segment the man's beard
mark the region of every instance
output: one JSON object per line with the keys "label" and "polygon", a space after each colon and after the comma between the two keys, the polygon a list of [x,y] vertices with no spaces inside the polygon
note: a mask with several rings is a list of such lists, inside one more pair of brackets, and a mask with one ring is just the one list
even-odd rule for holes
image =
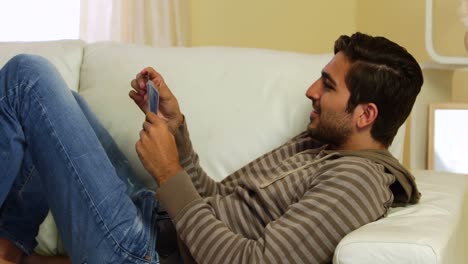
{"label": "man's beard", "polygon": [[309,123],[307,130],[308,134],[313,138],[325,143],[331,144],[337,147],[342,146],[349,138],[352,133],[351,120],[351,114],[346,113],[330,112],[326,112],[324,111],[319,114],[317,118],[319,118],[317,126],[312,128],[311,128]]}

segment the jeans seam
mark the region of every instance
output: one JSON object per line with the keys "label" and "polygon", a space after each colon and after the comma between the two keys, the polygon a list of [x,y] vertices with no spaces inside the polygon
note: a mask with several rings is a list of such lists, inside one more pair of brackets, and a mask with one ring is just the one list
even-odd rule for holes
{"label": "jeans seam", "polygon": [[[28,174],[25,178],[23,182],[21,182],[17,192],[18,196],[20,196],[21,198],[25,186],[26,186],[32,177],[33,173],[33,172],[35,168],[34,166],[31,167],[33,168],[29,170]],[[8,212],[10,211],[12,207],[3,207],[4,212]]]}
{"label": "jeans seam", "polygon": [[19,194],[22,194],[23,191],[25,186],[28,184],[31,179],[33,175],[33,173],[35,169],[34,165],[32,165],[30,169],[29,168],[27,176],[24,181],[25,182],[22,182],[20,187],[18,191]]}
{"label": "jeans seam", "polygon": [[11,96],[15,96],[15,90],[18,90],[19,86],[19,85],[20,84],[16,83],[15,82],[14,89],[7,89],[5,92],[7,93],[5,94],[1,97],[0,98],[0,103],[1,103],[5,100],[6,100]]}
{"label": "jeans seam", "polygon": [[13,90],[9,89],[5,90],[6,94],[5,94],[1,97],[0,98],[0,102],[1,102],[9,97],[13,95],[14,97],[15,93],[15,90],[18,90],[19,86],[19,84],[17,83],[15,83],[14,88]]}
{"label": "jeans seam", "polygon": [[[54,127],[47,115],[44,115],[46,120],[47,120],[48,126],[47,126],[55,136],[56,140],[58,141],[60,150],[65,154],[64,156],[70,167],[74,178],[81,185],[80,189],[86,194],[86,198],[90,203],[93,211],[95,212],[99,219],[97,224],[102,226],[106,233],[105,236],[109,237],[112,241],[117,247],[119,249],[124,253],[132,257],[142,261],[147,262],[146,260],[138,256],[133,255],[120,245],[120,244],[114,237],[111,233],[104,221],[103,218],[97,209],[96,205],[92,199],[91,199],[89,194],[80,178],[78,175],[77,170],[71,158],[68,153],[65,149],[61,140],[58,136]],[[46,113],[45,108],[41,103],[37,94],[35,90],[31,89],[30,91],[31,95],[33,95],[35,100],[42,110],[42,113]]]}

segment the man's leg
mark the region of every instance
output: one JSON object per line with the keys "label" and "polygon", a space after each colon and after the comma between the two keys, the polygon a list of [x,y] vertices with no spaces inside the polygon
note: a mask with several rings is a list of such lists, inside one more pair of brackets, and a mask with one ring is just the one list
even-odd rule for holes
{"label": "man's leg", "polygon": [[[43,257],[38,255],[32,254],[32,250],[36,245],[35,238],[38,232],[38,226],[43,220],[48,209],[48,205],[42,192],[41,183],[30,157],[23,158],[21,174],[16,179],[4,205],[0,210],[0,237],[4,237],[9,239],[0,239],[0,264],[3,256],[4,258],[17,263],[24,253],[31,256],[23,259],[23,263],[44,263],[44,261],[58,263],[68,263],[67,259],[63,257]],[[142,188],[142,184],[135,178],[135,174],[132,170],[126,158],[120,150],[108,132],[102,125],[81,96],[77,92],[72,92],[74,97],[94,131],[119,176],[126,184],[128,194],[132,194],[136,191]]]}
{"label": "man's leg", "polygon": [[[11,241],[26,254],[32,253],[32,249],[36,246],[35,236],[37,235],[39,226],[46,216],[48,209],[48,204],[44,194],[42,184],[35,167],[32,162],[32,158],[29,152],[24,152],[20,170],[9,192],[0,209],[0,237],[5,238]],[[1,176],[9,176],[9,173]]]}
{"label": "man's leg", "polygon": [[120,150],[115,142],[107,130],[103,126],[96,116],[91,110],[89,106],[85,100],[76,92],[72,91],[74,97],[83,113],[91,126],[103,148],[121,180],[124,181],[127,187],[127,193],[132,194],[137,191],[144,187],[140,180],[136,178],[136,174],[135,173],[130,166],[128,160],[125,156]]}
{"label": "man's leg", "polygon": [[54,68],[42,58],[22,55],[16,57],[5,66],[0,73],[0,144],[2,148],[0,155],[0,170],[8,173],[1,178],[2,184],[0,202],[4,200],[4,186],[10,188],[21,167],[22,160],[29,152],[42,183],[47,198],[65,245],[74,262],[111,263],[139,262],[144,263],[155,261],[154,244],[154,218],[151,213],[155,205],[151,192],[139,197],[144,197],[137,208],[126,194],[126,186],[119,178],[100,143],[72,95]]}

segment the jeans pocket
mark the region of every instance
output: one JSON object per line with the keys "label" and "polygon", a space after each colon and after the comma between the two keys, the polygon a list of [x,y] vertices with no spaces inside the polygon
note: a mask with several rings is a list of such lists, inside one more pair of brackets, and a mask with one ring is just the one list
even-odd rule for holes
{"label": "jeans pocket", "polygon": [[157,222],[158,218],[159,202],[156,200],[154,191],[142,190],[132,195],[132,199],[139,212],[139,219],[135,219],[143,226],[138,227],[139,231],[137,233],[129,235],[139,237],[137,244],[133,244],[131,251],[137,253],[139,258],[140,257],[149,263],[159,263],[159,256],[156,251],[156,244],[158,233],[158,226]]}

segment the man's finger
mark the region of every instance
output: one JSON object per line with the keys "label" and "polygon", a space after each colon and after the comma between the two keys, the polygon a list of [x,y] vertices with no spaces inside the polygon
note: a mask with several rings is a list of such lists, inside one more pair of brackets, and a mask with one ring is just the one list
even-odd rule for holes
{"label": "man's finger", "polygon": [[139,142],[140,141],[141,142],[142,141],[144,136],[145,136],[146,133],[145,130],[142,129],[139,134],[140,138]]}
{"label": "man's finger", "polygon": [[137,84],[136,79],[132,79],[130,85],[131,83],[131,87],[135,89],[139,88],[138,87]]}
{"label": "man's finger", "polygon": [[141,74],[144,76],[148,75],[149,79],[153,79],[161,76],[160,75],[154,68],[151,67],[147,67],[143,69],[140,73]]}
{"label": "man's finger", "polygon": [[129,93],[130,98],[131,98],[135,101],[139,101],[143,100],[144,96],[139,94],[135,91],[131,90]]}
{"label": "man's finger", "polygon": [[133,90],[138,91],[138,92],[142,90],[141,89],[139,85],[138,84],[136,79],[134,79],[130,82],[130,86],[132,86]]}
{"label": "man's finger", "polygon": [[157,125],[159,124],[163,121],[157,114],[152,112],[148,112],[145,117],[146,122],[148,122],[148,123]]}
{"label": "man's finger", "polygon": [[146,120],[143,124],[143,126],[142,126],[144,131],[149,132],[151,125],[151,123],[147,122]]}

